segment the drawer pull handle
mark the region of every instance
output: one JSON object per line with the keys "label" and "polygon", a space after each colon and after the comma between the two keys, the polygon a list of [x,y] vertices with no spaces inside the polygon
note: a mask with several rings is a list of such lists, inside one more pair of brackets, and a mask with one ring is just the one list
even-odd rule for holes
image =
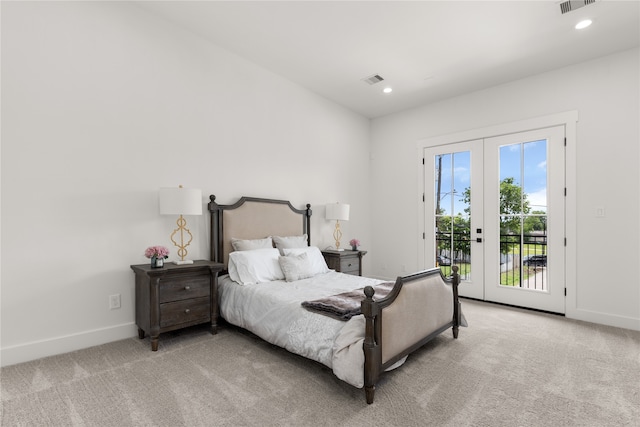
{"label": "drawer pull handle", "polygon": [[190,313],[190,309],[185,309],[185,314],[186,314]]}
{"label": "drawer pull handle", "polygon": [[353,264],[349,263],[348,266],[351,267],[352,265]]}
{"label": "drawer pull handle", "polygon": [[189,290],[191,289],[190,286],[189,287],[188,285],[183,288],[188,291]]}

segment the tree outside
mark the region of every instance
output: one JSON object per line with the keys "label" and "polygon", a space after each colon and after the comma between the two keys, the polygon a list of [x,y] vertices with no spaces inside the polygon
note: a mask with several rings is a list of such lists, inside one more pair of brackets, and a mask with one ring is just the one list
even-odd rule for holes
{"label": "tree outside", "polygon": [[[515,183],[515,177],[506,177],[500,183],[500,231],[501,237],[500,250],[506,260],[510,256],[526,253],[537,253],[542,242],[546,243],[546,212],[540,210],[532,211],[527,196],[523,191],[521,186]],[[448,267],[452,263],[460,264],[461,272],[468,269],[470,250],[470,238],[471,234],[470,217],[471,188],[467,187],[463,193],[461,199],[465,206],[464,211],[466,215],[445,215],[441,209],[437,208],[436,217],[437,247],[438,263],[443,267]],[[519,262],[517,266],[512,266],[512,270],[520,269]],[[518,273],[518,279],[514,282],[520,282]]]}

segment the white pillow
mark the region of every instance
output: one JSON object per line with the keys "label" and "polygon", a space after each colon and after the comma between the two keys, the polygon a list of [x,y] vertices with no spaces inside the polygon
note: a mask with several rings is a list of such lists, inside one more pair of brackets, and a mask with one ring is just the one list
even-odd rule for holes
{"label": "white pillow", "polygon": [[299,236],[286,236],[288,237],[274,236],[272,237],[276,247],[280,250],[281,255],[285,255],[282,249],[289,248],[303,248],[308,247],[307,233]]}
{"label": "white pillow", "polygon": [[290,282],[315,276],[312,270],[312,265],[309,260],[307,253],[302,253],[298,255],[279,256],[279,262],[280,266],[285,276],[286,281]]}
{"label": "white pillow", "polygon": [[269,249],[261,249],[242,251],[236,251],[229,254],[229,263],[228,268],[231,279],[243,285],[261,283],[284,279],[285,277],[278,261],[279,251],[273,247]]}
{"label": "white pillow", "polygon": [[269,237],[262,239],[246,240],[234,238],[231,238],[231,245],[235,251],[242,251],[260,249],[273,248],[273,243],[271,237]]}
{"label": "white pillow", "polygon": [[308,260],[311,265],[311,269],[312,275],[322,274],[330,271],[322,254],[318,247],[310,246],[311,247],[299,248],[287,248],[283,249],[285,256],[298,255],[303,253],[307,254]]}

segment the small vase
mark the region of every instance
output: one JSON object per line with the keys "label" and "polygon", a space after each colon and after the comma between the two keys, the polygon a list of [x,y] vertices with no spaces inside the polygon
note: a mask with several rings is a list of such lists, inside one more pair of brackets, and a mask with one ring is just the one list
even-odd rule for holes
{"label": "small vase", "polygon": [[352,245],[352,249],[353,251],[357,251],[358,249],[358,247],[354,245]]}
{"label": "small vase", "polygon": [[155,257],[155,256],[151,258],[151,268],[162,268],[164,265],[164,258],[162,257]]}

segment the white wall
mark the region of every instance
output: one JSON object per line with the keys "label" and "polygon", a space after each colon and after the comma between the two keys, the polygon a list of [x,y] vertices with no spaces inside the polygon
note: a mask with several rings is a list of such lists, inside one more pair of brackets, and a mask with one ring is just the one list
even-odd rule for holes
{"label": "white wall", "polygon": [[[289,199],[297,208],[312,203],[312,243],[321,247],[331,245],[332,224],[324,220],[324,203],[339,201],[351,204],[351,221],[343,223],[344,238],[359,237],[366,248],[371,243],[368,194],[370,121],[219,48],[126,2],[2,2],[2,193],[1,347],[3,365],[68,351],[135,335],[133,275],[129,265],[149,262],[142,254],[148,245],[161,244],[171,247],[169,236],[177,219],[158,216],[157,188],[180,185],[203,189],[203,205],[213,193],[219,203],[232,203],[242,195]],[[208,215],[187,218],[195,239],[189,250],[190,259],[208,258]],[[108,310],[108,295],[122,294],[122,309]]]}
{"label": "white wall", "polygon": [[[576,146],[567,173],[574,177],[575,205],[576,218],[568,218],[570,228],[575,224],[577,242],[570,243],[576,250],[576,277],[568,278],[575,282],[575,293],[567,297],[567,316],[580,319],[640,330],[640,282],[635,268],[640,257],[639,197],[640,83],[639,51],[635,49],[434,104],[377,119],[372,121],[372,187],[376,197],[372,199],[372,223],[377,225],[371,259],[374,265],[374,275],[390,277],[416,269],[424,263],[417,255],[423,229],[419,213],[419,156],[416,147],[418,140],[531,119],[569,111],[578,111]],[[606,218],[595,218],[596,207],[606,207]]]}

